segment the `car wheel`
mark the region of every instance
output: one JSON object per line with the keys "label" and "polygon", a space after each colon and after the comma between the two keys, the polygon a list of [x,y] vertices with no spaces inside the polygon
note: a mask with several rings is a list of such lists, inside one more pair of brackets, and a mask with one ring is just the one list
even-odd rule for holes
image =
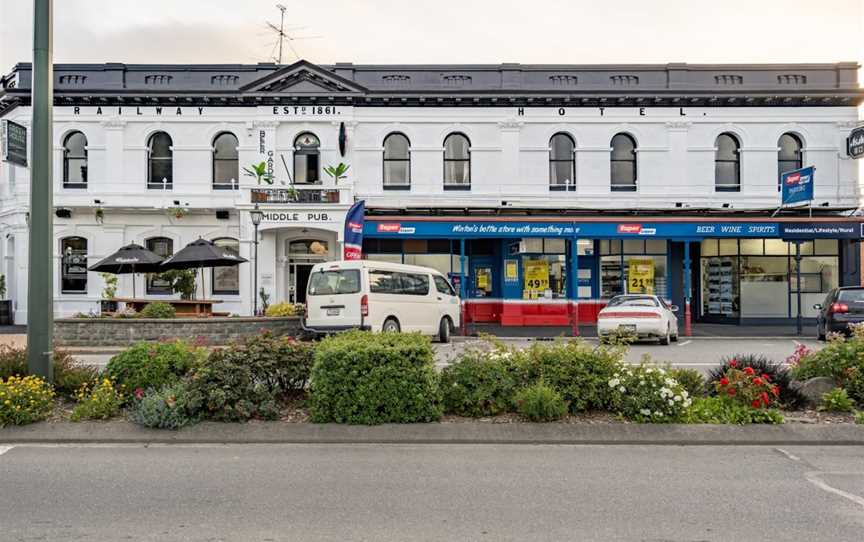
{"label": "car wheel", "polygon": [[665,335],[666,336],[661,337],[659,341],[660,345],[666,345],[670,344],[671,336],[670,338],[671,333],[669,328],[667,325],[667,329]]}
{"label": "car wheel", "polygon": [[449,319],[445,317],[440,320],[439,327],[438,339],[440,343],[446,344],[450,342],[451,327]]}
{"label": "car wheel", "polygon": [[386,319],[382,327],[382,331],[390,333],[396,333],[400,332],[400,325],[397,319],[391,317]]}
{"label": "car wheel", "polygon": [[671,341],[674,342],[678,342],[679,338],[678,334],[677,333],[671,336]]}

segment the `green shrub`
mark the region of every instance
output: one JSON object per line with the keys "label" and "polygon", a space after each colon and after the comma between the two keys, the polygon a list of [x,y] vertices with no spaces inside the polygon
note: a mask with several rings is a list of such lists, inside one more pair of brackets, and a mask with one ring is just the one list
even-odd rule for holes
{"label": "green shrub", "polygon": [[542,382],[538,382],[518,392],[515,399],[518,411],[526,419],[536,422],[544,422],[557,420],[563,417],[568,411],[568,405],[557,391]]}
{"label": "green shrub", "polygon": [[310,401],[312,420],[316,422],[329,422],[363,424],[424,422],[440,419],[441,414],[441,399],[430,340],[418,334],[376,333],[354,331],[326,338],[317,345],[311,379]]}
{"label": "green shrub", "polygon": [[60,395],[72,398],[81,387],[85,385],[94,385],[100,379],[100,370],[96,367],[80,363],[67,353],[55,351],[54,362],[54,387],[56,392]]}
{"label": "green shrub", "polygon": [[191,413],[222,421],[238,421],[253,418],[274,419],[278,414],[278,397],[285,393],[303,391],[308,381],[311,369],[313,348],[309,344],[298,342],[288,337],[278,338],[269,333],[262,333],[241,344],[237,344],[212,352],[205,362],[191,372],[188,384],[187,408]]}
{"label": "green shrub", "polygon": [[830,412],[852,412],[854,408],[854,403],[849,397],[846,390],[841,388],[836,388],[823,394],[821,400],[818,410]]}
{"label": "green shrub", "polygon": [[665,369],[644,362],[638,366],[630,365],[624,366],[607,381],[607,387],[611,393],[613,409],[624,418],[641,423],[668,423],[680,421],[692,401],[687,390],[667,373]]}
{"label": "green shrub", "polygon": [[124,396],[110,379],[106,378],[91,388],[87,383],[75,394],[79,402],[74,408],[71,415],[71,420],[75,422],[83,420],[108,419],[117,414],[124,401]]}
{"label": "green shrub", "polygon": [[720,366],[710,370],[707,379],[706,386],[709,394],[716,394],[716,385],[719,380],[724,377],[733,363],[739,368],[751,367],[757,375],[768,375],[771,383],[779,387],[779,403],[783,406],[789,408],[797,408],[806,404],[806,399],[797,391],[791,387],[792,373],[783,365],[772,360],[761,354],[740,354],[722,358]]}
{"label": "green shrub", "polygon": [[54,406],[54,392],[52,386],[37,376],[11,376],[6,379],[0,379],[0,427],[7,425],[23,425],[43,420],[49,416]]}
{"label": "green shrub", "polygon": [[692,424],[735,424],[739,425],[752,424],[780,424],[784,421],[780,412],[774,409],[756,409],[722,396],[711,396],[713,397],[699,398],[695,399],[684,416],[684,422]]}
{"label": "green shrub", "polygon": [[457,360],[442,371],[440,386],[442,391],[444,411],[448,413],[473,417],[492,416],[512,410],[514,403],[514,395],[522,384],[522,375],[519,369],[518,353],[504,348],[499,348],[490,352],[479,350],[468,351]]}
{"label": "green shrub", "polygon": [[856,424],[864,424],[864,412],[860,411],[856,411],[855,413],[854,411],[854,420]]}
{"label": "green shrub", "polygon": [[167,384],[175,382],[185,375],[201,361],[206,353],[204,349],[194,347],[183,341],[169,342],[140,342],[110,359],[106,368],[106,375],[130,395],[138,389],[146,390],[150,388],[158,389]]}
{"label": "green shrub", "polygon": [[797,367],[792,370],[796,379],[803,381],[813,377],[832,377],[839,386],[846,389],[849,397],[860,404],[864,404],[864,338],[857,330],[850,338],[846,339],[841,336],[834,337],[820,350],[811,353],[802,357]]}
{"label": "green shrub", "polygon": [[150,390],[137,396],[130,413],[130,417],[133,422],[147,427],[163,429],[177,429],[194,423],[198,420],[195,415],[191,413],[188,402],[189,398],[187,385],[183,382],[172,383],[158,390]]}
{"label": "green shrub", "polygon": [[176,309],[171,305],[165,302],[154,302],[152,303],[148,303],[138,314],[139,317],[144,318],[167,319],[176,318]]}
{"label": "green shrub", "polygon": [[12,376],[26,376],[28,371],[27,368],[27,350],[23,348],[19,348],[6,345],[0,345],[0,380],[5,380]]}
{"label": "green shrub", "polygon": [[667,371],[670,377],[673,378],[683,386],[692,398],[703,397],[706,393],[706,381],[700,372],[694,369],[678,368],[672,368]]}
{"label": "green shrub", "polygon": [[582,341],[572,340],[545,344],[535,343],[523,352],[527,366],[527,382],[543,381],[561,394],[564,400],[569,403],[569,410],[574,413],[582,411],[608,409],[611,405],[611,396],[608,384],[613,375],[622,370],[624,349],[617,347],[609,347],[603,346],[593,347]]}

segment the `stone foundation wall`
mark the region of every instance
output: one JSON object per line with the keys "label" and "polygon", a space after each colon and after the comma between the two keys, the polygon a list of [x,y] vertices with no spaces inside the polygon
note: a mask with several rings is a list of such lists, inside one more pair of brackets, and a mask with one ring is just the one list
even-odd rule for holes
{"label": "stone foundation wall", "polygon": [[242,318],[206,318],[146,319],[142,318],[128,319],[85,319],[55,319],[54,336],[55,345],[59,347],[80,347],[127,346],[142,340],[153,341],[172,339],[185,339],[194,340],[200,337],[207,345],[220,346],[257,334],[264,329],[279,335],[298,336],[301,332],[300,318],[296,317],[274,318]]}

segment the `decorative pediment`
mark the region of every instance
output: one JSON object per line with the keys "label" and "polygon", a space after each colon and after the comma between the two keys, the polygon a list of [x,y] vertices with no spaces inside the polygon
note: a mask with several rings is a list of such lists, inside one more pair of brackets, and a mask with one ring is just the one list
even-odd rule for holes
{"label": "decorative pediment", "polygon": [[286,94],[299,94],[304,95],[325,93],[330,94],[343,94],[347,93],[362,94],[368,90],[364,87],[306,61],[302,60],[280,69],[262,78],[241,87],[240,91],[245,93]]}

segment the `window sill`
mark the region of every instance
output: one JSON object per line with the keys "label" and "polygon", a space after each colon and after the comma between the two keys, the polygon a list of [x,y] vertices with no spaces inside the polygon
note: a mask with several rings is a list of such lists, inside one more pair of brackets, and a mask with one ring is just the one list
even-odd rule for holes
{"label": "window sill", "polygon": [[410,183],[407,185],[383,185],[383,190],[388,191],[410,191],[411,187]]}
{"label": "window sill", "polygon": [[443,188],[446,191],[471,191],[471,187],[470,183],[465,185],[444,185]]}
{"label": "window sill", "polygon": [[148,190],[173,190],[173,184],[169,184],[165,185],[161,184],[148,184],[147,187]]}
{"label": "window sill", "polygon": [[88,185],[86,184],[88,183],[64,183],[63,186],[64,189],[76,189],[74,190],[82,189],[86,189]]}
{"label": "window sill", "polygon": [[612,186],[611,189],[612,192],[635,192],[637,191],[637,187],[638,186],[635,185],[631,186]]}
{"label": "window sill", "polygon": [[239,291],[213,291],[212,294],[214,296],[238,296],[240,295]]}
{"label": "window sill", "polygon": [[239,189],[239,185],[233,184],[213,184],[212,186],[213,190],[225,191],[232,190],[237,190]]}
{"label": "window sill", "polygon": [[736,186],[715,186],[715,192],[740,192],[741,190],[740,184]]}
{"label": "window sill", "polygon": [[550,191],[575,191],[576,189],[575,185],[550,185],[549,187]]}

